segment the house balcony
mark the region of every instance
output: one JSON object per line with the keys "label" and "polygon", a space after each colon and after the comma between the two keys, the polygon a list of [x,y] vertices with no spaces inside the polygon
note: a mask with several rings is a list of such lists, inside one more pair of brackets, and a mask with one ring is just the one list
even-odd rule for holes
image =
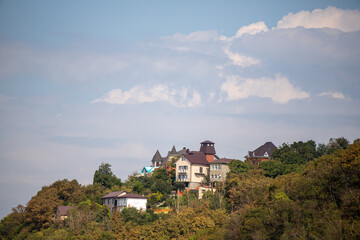
{"label": "house balcony", "polygon": [[180,178],[182,179],[178,178],[177,181],[180,182],[189,182],[189,181],[188,177],[187,179]]}

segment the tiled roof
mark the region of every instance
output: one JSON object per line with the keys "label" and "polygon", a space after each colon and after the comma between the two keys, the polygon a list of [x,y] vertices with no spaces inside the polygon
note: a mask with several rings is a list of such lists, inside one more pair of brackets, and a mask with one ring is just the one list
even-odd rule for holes
{"label": "tiled roof", "polygon": [[127,194],[122,195],[117,198],[140,198],[147,199],[147,197],[140,195],[131,193],[127,193]]}
{"label": "tiled roof", "polygon": [[67,216],[67,211],[75,207],[71,206],[58,206],[58,210],[57,208],[59,216]]}
{"label": "tiled roof", "polygon": [[157,150],[155,154],[152,159],[152,162],[161,161],[164,159],[162,158],[160,152]]}
{"label": "tiled roof", "polygon": [[206,158],[205,154],[204,154],[201,152],[191,151],[193,152],[189,152],[189,154],[184,154],[183,156],[187,159],[193,164],[198,164],[209,165],[209,163]]}
{"label": "tiled roof", "polygon": [[200,151],[206,154],[210,154],[212,155],[216,154],[214,146],[214,143],[210,141],[207,140],[202,142],[201,143]]}
{"label": "tiled roof", "polygon": [[116,192],[112,192],[102,197],[102,199],[105,198],[116,198],[123,193],[127,193],[124,191],[118,191]]}
{"label": "tiled roof", "polygon": [[265,156],[266,151],[269,157],[271,156],[273,152],[276,147],[272,142],[266,142],[265,144],[259,147],[253,151],[249,151],[249,156],[252,157],[260,157]]}
{"label": "tiled roof", "polygon": [[125,192],[127,191],[119,191],[115,192],[112,192],[102,197],[102,199],[107,198],[117,198],[115,199],[122,198],[148,198],[146,197],[141,195],[130,193]]}
{"label": "tiled roof", "polygon": [[222,159],[217,159],[210,163],[210,164],[225,163],[229,163],[234,159],[220,158]]}
{"label": "tiled roof", "polygon": [[187,149],[184,147],[183,149],[177,152],[177,154],[182,155],[182,154],[186,154]]}
{"label": "tiled roof", "polygon": [[169,153],[172,154],[177,154],[177,152],[175,147],[174,145],[172,149]]}

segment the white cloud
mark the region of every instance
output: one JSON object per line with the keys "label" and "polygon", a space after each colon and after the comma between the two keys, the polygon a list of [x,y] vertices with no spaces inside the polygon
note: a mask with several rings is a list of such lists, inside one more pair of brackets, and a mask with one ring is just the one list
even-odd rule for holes
{"label": "white cloud", "polygon": [[161,39],[166,40],[173,40],[183,42],[200,42],[215,41],[220,39],[220,36],[219,36],[217,31],[213,30],[208,30],[210,31],[199,31],[193,32],[189,34],[185,34],[177,33],[171,36],[164,37]]}
{"label": "white cloud", "polygon": [[291,100],[296,99],[301,99],[308,98],[309,94],[306,92],[294,87],[287,78],[280,75],[276,75],[275,79],[265,77],[254,79],[249,78],[245,79],[238,76],[229,76],[226,81],[221,85],[221,91],[227,95],[225,100],[232,101],[241,99],[245,99],[251,96],[254,96],[266,98],[271,98],[275,103],[279,103],[284,104]]}
{"label": "white cloud", "polygon": [[339,99],[345,99],[345,96],[340,92],[323,92],[318,95],[320,96],[331,96],[332,98]]}
{"label": "white cloud", "polygon": [[149,89],[142,86],[136,86],[127,91],[124,91],[120,89],[113,89],[107,93],[102,97],[95,99],[92,103],[106,102],[112,104],[128,104],[149,103],[162,101],[167,102],[175,106],[180,107],[188,106],[189,107],[195,107],[201,105],[201,95],[195,90],[192,91],[192,97],[188,96],[189,89],[183,87],[179,89],[170,89],[167,85],[159,84]]}
{"label": "white cloud", "polygon": [[232,62],[233,64],[241,67],[247,67],[252,65],[256,65],[260,63],[260,60],[249,56],[242,55],[238,53],[234,52],[231,52],[227,47],[226,49],[225,47],[224,52]]}
{"label": "white cloud", "polygon": [[255,23],[241,27],[236,33],[235,37],[238,38],[245,34],[253,35],[257,34],[261,32],[266,32],[269,30],[264,22],[258,22],[256,23]]}
{"label": "white cloud", "polygon": [[189,107],[193,107],[200,106],[201,104],[201,95],[195,90],[194,89],[192,98],[187,101],[187,106]]}
{"label": "white cloud", "polygon": [[215,97],[216,93],[214,92],[209,92],[208,95],[208,102],[212,101]]}
{"label": "white cloud", "polygon": [[307,28],[325,28],[325,27],[337,29],[347,32],[360,30],[360,10],[347,10],[339,9],[335,7],[328,7],[325,9],[316,9],[311,12],[307,11],[301,11],[294,14],[290,13],[282,18],[277,24],[277,28],[294,28],[300,26]]}

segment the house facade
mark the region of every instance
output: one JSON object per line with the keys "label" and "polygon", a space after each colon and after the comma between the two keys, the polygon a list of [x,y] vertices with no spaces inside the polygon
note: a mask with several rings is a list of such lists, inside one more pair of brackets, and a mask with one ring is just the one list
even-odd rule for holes
{"label": "house facade", "polygon": [[255,166],[258,166],[261,162],[265,161],[269,161],[273,152],[276,148],[276,146],[271,142],[266,142],[266,143],[262,145],[253,151],[249,151],[247,156],[245,156],[246,162],[250,163]]}
{"label": "house facade", "polygon": [[139,210],[145,211],[146,209],[147,201],[147,197],[141,195],[129,193],[125,193],[127,194],[121,195],[117,198],[117,210],[120,211],[127,207],[133,207]]}
{"label": "house facade", "polygon": [[227,174],[230,170],[229,166],[228,165],[232,160],[233,159],[222,158],[221,159],[217,159],[210,163],[210,171],[209,175],[210,177],[210,181],[214,187],[217,182],[224,182],[226,178]]}
{"label": "house facade", "polygon": [[185,187],[188,189],[195,189],[201,185],[204,180],[205,176],[209,176],[209,163],[214,161],[215,153],[214,143],[210,141],[205,141],[201,143],[200,151],[191,151],[187,150],[185,154],[182,154],[180,158],[175,162],[176,168],[175,172],[176,174],[176,181],[185,183]]}
{"label": "house facade", "polygon": [[103,205],[107,205],[110,209],[110,213],[113,214],[117,209],[117,211],[121,211],[126,207],[134,207],[138,209],[139,210],[146,210],[147,201],[147,197],[140,195],[136,194],[128,193],[124,191],[118,191],[116,192],[112,192],[102,197],[102,201]]}

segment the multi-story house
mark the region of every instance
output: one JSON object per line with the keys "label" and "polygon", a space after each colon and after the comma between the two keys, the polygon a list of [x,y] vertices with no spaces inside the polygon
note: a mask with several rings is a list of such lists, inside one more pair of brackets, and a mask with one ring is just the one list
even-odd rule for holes
{"label": "multi-story house", "polygon": [[178,151],[176,149],[174,145],[171,150],[172,151],[168,151],[168,153],[166,157],[162,157],[159,151],[160,150],[157,150],[152,159],[152,167],[166,167],[167,162],[171,162],[178,159],[181,155],[186,153],[186,149],[185,146],[182,150]]}
{"label": "multi-story house", "polygon": [[276,146],[271,142],[266,142],[265,144],[259,147],[253,151],[249,151],[247,156],[245,156],[246,160],[246,162],[253,164],[255,166],[259,165],[261,162],[265,161],[269,161],[273,152],[276,148]]}
{"label": "multi-story house", "polygon": [[147,201],[147,197],[140,195],[136,194],[128,193],[124,191],[118,191],[116,192],[112,192],[102,197],[102,199],[103,205],[107,205],[110,209],[110,213],[113,214],[116,210],[121,211],[126,207],[134,207],[138,209],[139,210],[146,210]]}
{"label": "multi-story house", "polygon": [[229,166],[228,165],[232,160],[233,159],[222,158],[221,159],[217,159],[212,162],[210,162],[210,171],[209,175],[210,177],[210,181],[212,184],[212,186],[216,186],[214,185],[218,182],[224,182],[226,178],[227,174],[230,170]]}
{"label": "multi-story house", "polygon": [[209,163],[214,161],[215,152],[214,143],[210,141],[203,141],[201,145],[200,151],[191,151],[187,150],[187,153],[182,155],[175,163],[176,167],[176,181],[185,183],[186,188],[190,189],[194,189],[200,186],[203,181],[205,176],[208,176],[209,172]]}

